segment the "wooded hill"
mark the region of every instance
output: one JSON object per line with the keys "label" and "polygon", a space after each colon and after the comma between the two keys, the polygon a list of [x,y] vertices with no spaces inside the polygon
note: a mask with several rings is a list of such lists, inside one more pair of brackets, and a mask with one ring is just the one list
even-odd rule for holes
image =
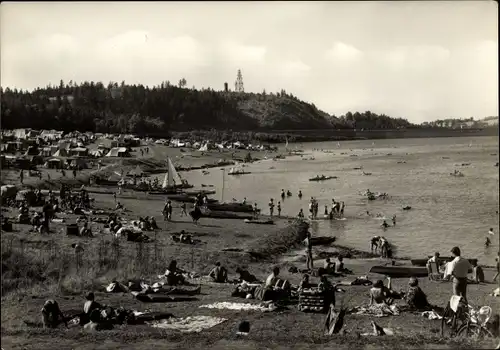
{"label": "wooded hill", "polygon": [[320,110],[313,104],[302,101],[283,90],[278,93],[244,93],[215,91],[211,89],[198,90],[174,86],[167,82],[155,87],[110,83],[106,87],[102,82],[66,83],[61,81],[59,86],[50,86],[35,89],[31,92],[6,88],[0,90],[1,98],[2,128],[8,129],[30,127],[36,129],[53,129],[67,131],[77,130],[114,133],[159,134],[173,131],[206,130],[212,129],[242,131],[308,130],[315,129],[391,129],[416,127],[404,119],[400,118],[396,119],[370,112],[358,113],[349,112],[342,116],[336,117]]}

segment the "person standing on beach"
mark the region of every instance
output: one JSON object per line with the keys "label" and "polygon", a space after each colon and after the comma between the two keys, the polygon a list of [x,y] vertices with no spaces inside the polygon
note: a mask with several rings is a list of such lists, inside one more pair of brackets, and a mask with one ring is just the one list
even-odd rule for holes
{"label": "person standing on beach", "polygon": [[311,237],[311,234],[308,230],[307,235],[305,241],[304,240],[306,247],[306,269],[311,270],[313,269],[312,247]]}
{"label": "person standing on beach", "polygon": [[181,215],[180,215],[181,217],[186,216],[188,216],[187,211],[186,212],[187,208],[187,207],[186,203],[183,203],[181,206]]}
{"label": "person standing on beach", "polygon": [[281,215],[281,203],[279,200],[277,204],[278,217],[282,216]]}
{"label": "person standing on beach", "polygon": [[271,198],[269,203],[268,206],[269,204],[270,215],[272,218],[274,211],[274,202],[272,198]]}
{"label": "person standing on beach", "polygon": [[472,268],[472,267],[468,260],[461,257],[461,252],[459,247],[454,247],[450,250],[454,258],[454,259],[449,263],[444,275],[445,280],[453,276],[453,291],[454,295],[461,296],[467,300],[466,296],[467,292],[467,280],[468,270]]}

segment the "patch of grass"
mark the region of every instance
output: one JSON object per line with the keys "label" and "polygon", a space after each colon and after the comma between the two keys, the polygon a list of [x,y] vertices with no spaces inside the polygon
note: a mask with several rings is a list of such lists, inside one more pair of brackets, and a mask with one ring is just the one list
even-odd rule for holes
{"label": "patch of grass", "polygon": [[309,224],[304,221],[299,220],[295,220],[292,224],[287,227],[278,230],[262,236],[251,242],[247,247],[247,252],[256,259],[266,259],[284,253],[300,244],[306,237],[309,226]]}

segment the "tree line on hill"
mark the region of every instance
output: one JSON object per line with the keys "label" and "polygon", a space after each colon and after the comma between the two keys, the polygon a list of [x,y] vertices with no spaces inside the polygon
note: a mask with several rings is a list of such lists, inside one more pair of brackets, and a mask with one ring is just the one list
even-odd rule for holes
{"label": "tree line on hill", "polygon": [[71,81],[66,84],[61,80],[58,86],[48,86],[29,91],[6,88],[0,88],[1,102],[2,127],[6,129],[22,128],[89,131],[108,133],[132,133],[142,135],[165,135],[172,131],[185,132],[191,130],[221,130],[263,132],[271,132],[277,130],[332,129],[394,129],[419,127],[402,118],[393,118],[368,111],[351,113],[336,117],[321,111],[312,104],[303,101],[283,90],[277,93],[243,93],[215,91],[209,88],[200,90],[186,88],[186,79],[181,79],[179,86],[175,86],[166,81],[157,86],[130,85],[110,82],[107,86],[100,82],[86,82],[78,84]]}

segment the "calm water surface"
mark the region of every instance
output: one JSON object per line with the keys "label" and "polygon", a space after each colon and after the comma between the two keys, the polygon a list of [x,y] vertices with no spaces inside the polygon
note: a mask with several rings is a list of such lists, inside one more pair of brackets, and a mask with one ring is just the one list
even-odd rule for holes
{"label": "calm water surface", "polygon": [[[277,161],[268,160],[248,165],[245,169],[252,172],[248,175],[224,177],[224,200],[229,202],[232,198],[253,200],[267,214],[270,197],[278,202],[281,189],[291,190],[294,195],[282,203],[282,214],[296,216],[301,207],[308,213],[308,201],[312,195],[319,201],[321,214],[325,204],[330,206],[332,198],[346,203],[345,221],[320,220],[312,222],[312,228],[317,235],[337,235],[338,243],[365,250],[369,249],[369,239],[375,235],[385,235],[397,248],[397,255],[423,258],[435,251],[440,251],[442,255],[449,255],[450,248],[455,245],[460,246],[465,256],[479,258],[482,263],[493,265],[498,243],[499,174],[497,169],[499,137],[411,139],[352,141],[341,142],[339,149],[336,142],[307,143],[302,146],[305,152],[303,158],[296,156]],[[223,178],[221,169],[210,169],[210,174],[203,176],[199,170],[182,174],[191,183],[213,184],[217,191],[215,198],[221,199]],[[366,216],[366,211],[383,214],[389,219],[396,213],[397,225],[384,231],[379,227],[381,220]],[[377,192],[387,192],[391,197],[387,200],[368,201],[359,194],[367,189]],[[321,182],[311,182],[307,180],[317,174],[334,175],[339,178]],[[493,245],[486,249],[483,243],[491,226],[497,234],[492,238]],[[449,175],[456,168],[466,175],[460,178]],[[360,166],[372,176],[364,176],[361,170],[352,169]],[[300,201],[297,196],[299,188],[305,196]],[[403,205],[409,205],[413,208],[409,211],[401,210]],[[312,149],[329,150],[335,153],[326,153]],[[467,167],[461,163],[471,163]]]}

